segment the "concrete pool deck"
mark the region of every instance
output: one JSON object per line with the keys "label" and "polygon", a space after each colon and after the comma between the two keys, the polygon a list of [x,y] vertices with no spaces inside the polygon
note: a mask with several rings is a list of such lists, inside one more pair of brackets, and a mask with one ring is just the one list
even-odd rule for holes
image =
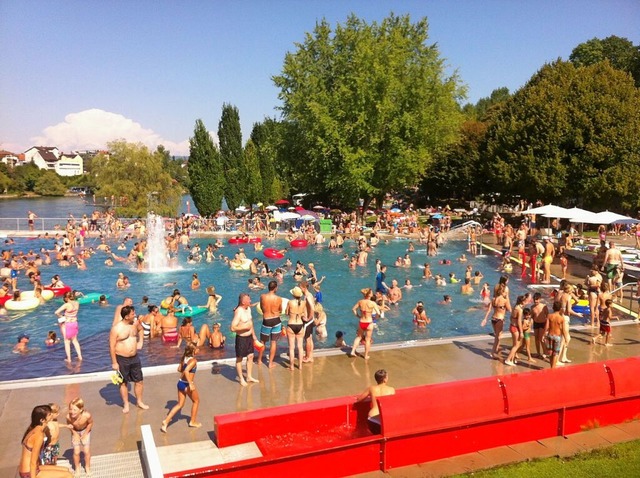
{"label": "concrete pool deck", "polygon": [[[146,370],[144,400],[152,407],[147,411],[132,407],[130,414],[123,414],[118,388],[110,382],[110,372],[0,383],[0,433],[3,445],[0,450],[0,476],[14,476],[20,451],[20,439],[30,420],[30,412],[35,405],[54,402],[62,406],[60,421],[64,423],[67,402],[78,396],[84,398],[87,410],[93,414],[95,423],[92,435],[93,476],[97,478],[122,476],[130,478],[143,475],[138,454],[142,425],[150,424],[157,447],[186,444],[210,443],[213,435],[213,415],[277,406],[348,395],[356,395],[371,383],[376,370],[383,367],[389,372],[391,384],[397,388],[482,377],[533,371],[550,366],[545,362],[530,364],[521,361],[515,368],[489,358],[493,337],[486,335],[422,343],[382,345],[375,347],[368,362],[360,358],[348,358],[345,351],[331,350],[318,354],[313,364],[304,365],[302,370],[288,371],[283,358],[278,358],[278,367],[270,369],[263,365],[258,368],[256,375],[260,382],[242,388],[236,380],[235,368],[230,361],[201,362],[196,380],[201,400],[198,420],[204,424],[200,429],[188,428],[187,421],[191,411],[189,401],[164,435],[159,428],[161,422],[176,400],[176,381],[178,377],[175,364]],[[589,343],[593,328],[582,326],[572,326],[572,341],[569,356],[575,364],[623,358],[640,355],[640,325],[630,321],[614,323],[612,347],[594,346]],[[70,433],[61,429],[61,454],[71,461]],[[418,466],[405,473],[392,476],[440,476],[445,473],[428,472],[426,467]],[[483,459],[474,459],[479,467],[503,464],[502,458],[486,453]],[[571,264],[572,282],[582,281],[585,268]],[[505,333],[502,348],[507,350],[511,341]],[[483,318],[483,311],[478,312],[478,322]],[[452,467],[451,473],[462,472]],[[279,353],[286,351],[280,346]]]}

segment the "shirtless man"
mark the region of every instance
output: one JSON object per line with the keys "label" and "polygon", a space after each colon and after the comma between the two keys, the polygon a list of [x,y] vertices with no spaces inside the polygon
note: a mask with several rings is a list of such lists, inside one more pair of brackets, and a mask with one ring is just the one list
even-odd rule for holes
{"label": "shirtless man", "polygon": [[565,327],[565,320],[561,312],[561,304],[558,302],[554,302],[553,307],[553,313],[549,314],[548,319],[548,348],[550,352],[550,362],[551,368],[555,368],[557,364],[563,338],[566,334]]}
{"label": "shirtless man", "polygon": [[122,306],[120,313],[122,320],[112,327],[109,338],[109,346],[112,365],[113,370],[119,371],[123,380],[120,386],[120,392],[123,402],[123,413],[129,413],[128,382],[134,382],[134,391],[138,408],[145,409],[150,408],[142,401],[143,387],[143,377],[140,359],[137,353],[142,347],[144,343],[144,330],[135,319],[135,309],[131,306]]}
{"label": "shirtless man", "polygon": [[387,293],[389,300],[389,304],[396,304],[402,300],[402,291],[398,285],[397,280],[393,279],[390,289],[389,287]]}
{"label": "shirtless man", "polygon": [[[239,381],[242,386],[247,386],[247,382],[257,383],[259,381],[252,377],[252,373],[255,335],[251,313],[251,299],[249,295],[245,293],[240,293],[238,304],[235,309],[231,325],[231,331],[236,333],[235,343],[236,363],[236,369]],[[242,362],[245,357],[247,358],[247,378],[245,380],[242,370]]]}
{"label": "shirtless man", "polygon": [[551,271],[551,264],[553,261],[555,254],[555,248],[547,235],[543,239],[544,250],[543,261],[543,279],[541,282],[546,284],[550,283]]}
{"label": "shirtless man", "polygon": [[470,279],[469,278],[465,278],[464,283],[461,287],[461,294],[465,294],[468,295],[473,294],[474,291],[470,283]]}
{"label": "shirtless man", "polygon": [[260,306],[262,311],[263,317],[262,325],[260,333],[260,340],[265,344],[265,348],[259,349],[258,364],[262,363],[263,354],[267,343],[270,339],[270,344],[268,364],[268,368],[274,368],[276,365],[274,361],[277,348],[277,342],[282,332],[282,325],[280,316],[282,312],[282,298],[277,295],[277,291],[278,285],[277,281],[273,280],[268,283],[268,293],[260,295]]}
{"label": "shirtless man", "polygon": [[305,354],[303,361],[305,363],[313,362],[314,341],[313,340],[313,330],[315,326],[314,318],[315,300],[314,296],[309,289],[308,282],[306,281],[302,281],[298,284],[304,295],[306,306],[306,315],[305,317],[306,321],[304,326],[305,332],[304,336]]}
{"label": "shirtless man", "polygon": [[542,302],[540,293],[535,293],[533,297],[534,304],[531,311],[533,322],[533,329],[535,337],[535,344],[538,357],[545,359],[546,358],[545,349],[544,338],[547,334],[548,328],[548,317],[549,313],[547,305]]}
{"label": "shirtless man", "polygon": [[368,387],[356,398],[356,402],[362,401],[368,398],[371,400],[371,408],[368,414],[368,421],[367,421],[370,431],[374,434],[381,434],[380,412],[376,398],[382,396],[395,395],[395,389],[387,384],[388,380],[388,374],[386,370],[380,369],[373,375],[376,381],[376,385]]}
{"label": "shirtless man", "polygon": [[603,267],[607,277],[610,289],[613,290],[613,286],[612,282],[618,272],[623,273],[624,269],[622,257],[620,250],[615,247],[615,243],[611,240],[609,243],[609,248],[606,252],[604,258],[604,263]]}

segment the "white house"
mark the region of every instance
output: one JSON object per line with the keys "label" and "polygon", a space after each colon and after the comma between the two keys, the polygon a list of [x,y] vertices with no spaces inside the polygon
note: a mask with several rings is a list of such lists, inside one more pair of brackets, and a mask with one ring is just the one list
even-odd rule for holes
{"label": "white house", "polygon": [[61,176],[68,176],[83,175],[83,158],[79,154],[75,153],[63,153],[55,164],[55,171]]}
{"label": "white house", "polygon": [[78,153],[71,153],[67,154],[61,153],[57,147],[51,147],[35,146],[25,151],[25,162],[32,162],[41,169],[50,170],[54,171],[62,176],[71,176],[83,174],[83,159]]}

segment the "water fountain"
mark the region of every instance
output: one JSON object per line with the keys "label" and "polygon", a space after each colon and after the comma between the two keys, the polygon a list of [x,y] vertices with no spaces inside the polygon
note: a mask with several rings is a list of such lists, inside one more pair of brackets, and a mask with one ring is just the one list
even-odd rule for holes
{"label": "water fountain", "polygon": [[147,245],[145,255],[145,259],[146,265],[145,270],[149,272],[161,272],[171,270],[168,252],[166,246],[164,220],[162,216],[149,212],[147,216],[146,224],[147,238]]}

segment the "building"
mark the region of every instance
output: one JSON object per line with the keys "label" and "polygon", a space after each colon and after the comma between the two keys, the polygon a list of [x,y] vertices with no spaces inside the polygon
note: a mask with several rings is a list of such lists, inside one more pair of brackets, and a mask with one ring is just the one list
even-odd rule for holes
{"label": "building", "polygon": [[4,150],[0,150],[0,162],[10,167],[14,167],[19,165],[24,164],[24,154],[15,154],[11,152]]}
{"label": "building", "polygon": [[57,147],[51,147],[35,146],[24,152],[25,162],[33,162],[38,168],[53,171],[62,176],[73,176],[83,174],[83,159],[78,153],[61,153]]}

